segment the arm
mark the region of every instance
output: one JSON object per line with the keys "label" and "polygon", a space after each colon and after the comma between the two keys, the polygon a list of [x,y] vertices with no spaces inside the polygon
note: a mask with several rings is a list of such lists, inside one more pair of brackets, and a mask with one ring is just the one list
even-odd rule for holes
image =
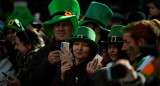
{"label": "arm", "polygon": [[24,84],[26,84],[26,86],[37,86],[44,85],[44,86],[50,83],[58,67],[58,64],[57,66],[58,62],[57,64],[53,64],[53,66],[48,60],[48,55],[50,51],[49,48],[49,46],[44,46],[46,47],[41,48],[36,54],[33,58],[30,64],[29,63],[29,68],[27,69],[26,76],[24,80]]}

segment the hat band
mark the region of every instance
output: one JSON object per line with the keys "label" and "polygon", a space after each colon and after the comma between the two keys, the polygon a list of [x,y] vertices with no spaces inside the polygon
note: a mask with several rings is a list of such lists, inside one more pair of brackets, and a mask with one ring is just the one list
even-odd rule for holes
{"label": "hat band", "polygon": [[66,9],[65,12],[58,12],[52,15],[51,18],[52,18],[57,15],[58,15],[71,16],[72,14],[72,13],[67,11]]}
{"label": "hat band", "polygon": [[97,20],[86,17],[86,15],[84,15],[82,19],[81,20],[81,21],[86,20],[92,20],[98,22],[98,24],[101,24],[99,25],[105,28],[105,25],[98,21]]}
{"label": "hat band", "polygon": [[123,43],[123,39],[121,37],[113,36],[107,39],[107,41],[113,42],[117,42],[122,41]]}
{"label": "hat band", "polygon": [[77,35],[73,37],[80,38],[88,38],[88,37],[81,35]]}

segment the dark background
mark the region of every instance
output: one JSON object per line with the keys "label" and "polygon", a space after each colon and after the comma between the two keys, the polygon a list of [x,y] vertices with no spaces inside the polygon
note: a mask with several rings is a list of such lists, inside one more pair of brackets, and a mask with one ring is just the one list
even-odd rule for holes
{"label": "dark background", "polygon": [[[0,19],[4,21],[9,17],[12,12],[14,8],[14,2],[19,1],[25,1],[27,2],[27,6],[33,15],[34,14],[37,12],[40,12],[41,15],[40,20],[43,22],[49,20],[50,18],[48,10],[48,6],[51,1],[52,0],[1,0],[0,3]],[[100,2],[105,4],[111,8],[113,12],[117,12],[122,14],[126,16],[127,14],[128,13],[135,10],[143,10],[145,12],[142,7],[141,0],[78,0],[78,1],[80,5],[81,11],[81,15],[82,17],[85,13],[91,1],[95,1]]]}

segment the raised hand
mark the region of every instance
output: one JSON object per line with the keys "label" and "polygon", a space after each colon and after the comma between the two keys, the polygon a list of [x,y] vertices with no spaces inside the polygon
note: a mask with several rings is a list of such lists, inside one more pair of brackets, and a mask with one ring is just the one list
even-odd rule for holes
{"label": "raised hand", "polygon": [[54,50],[56,51],[51,51],[48,56],[48,61],[52,64],[56,64],[54,63],[60,62],[60,56],[59,58],[60,50]]}
{"label": "raised hand", "polygon": [[92,74],[101,66],[99,65],[98,64],[98,59],[94,59],[88,63],[86,69],[87,72],[91,74]]}
{"label": "raised hand", "polygon": [[8,77],[5,77],[4,79],[7,83],[9,86],[20,86],[21,83],[19,79],[15,76],[11,76],[12,80],[9,80]]}
{"label": "raised hand", "polygon": [[[60,59],[62,61],[66,60],[67,62],[69,62],[70,64],[73,64],[73,56],[70,48],[70,51],[68,52],[65,49],[61,48],[62,52],[60,52]],[[62,52],[64,52],[62,53]]]}
{"label": "raised hand", "polygon": [[72,66],[72,64],[67,62],[67,60],[65,60],[61,62],[61,79],[63,82],[65,75],[66,71],[70,70]]}

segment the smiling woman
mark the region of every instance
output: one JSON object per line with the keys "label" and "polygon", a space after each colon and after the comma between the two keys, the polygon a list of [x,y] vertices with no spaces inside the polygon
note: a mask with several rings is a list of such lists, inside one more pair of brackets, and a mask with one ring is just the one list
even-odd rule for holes
{"label": "smiling woman", "polygon": [[[87,72],[86,69],[88,63],[93,60],[94,56],[98,53],[99,47],[97,43],[95,41],[95,33],[91,28],[83,26],[81,26],[77,28],[73,37],[68,37],[70,38],[66,39],[66,42],[69,42],[71,46],[72,49],[69,54],[67,53],[60,53],[60,58],[66,58],[63,60],[61,60],[61,67],[59,71],[57,71],[56,76],[54,78],[53,82],[51,86],[61,86],[59,85],[64,84],[66,86],[87,86],[89,85],[88,78],[89,77]],[[67,59],[70,58],[72,59]]]}
{"label": "smiling woman", "polygon": [[89,47],[88,43],[82,42],[74,42],[73,45],[73,53],[75,57],[75,65],[77,65],[83,62],[88,58],[90,51],[90,45]]}
{"label": "smiling woman", "polygon": [[122,25],[115,25],[111,27],[111,32],[109,33],[107,41],[105,41],[102,43],[106,45],[106,51],[107,55],[110,60],[111,61],[105,61],[105,57],[104,60],[103,62],[102,60],[102,67],[106,66],[107,63],[112,62],[116,62],[118,60],[123,58],[124,59],[128,59],[129,58],[127,54],[121,50],[123,43],[123,37],[122,39],[123,34],[122,31],[124,26]]}

